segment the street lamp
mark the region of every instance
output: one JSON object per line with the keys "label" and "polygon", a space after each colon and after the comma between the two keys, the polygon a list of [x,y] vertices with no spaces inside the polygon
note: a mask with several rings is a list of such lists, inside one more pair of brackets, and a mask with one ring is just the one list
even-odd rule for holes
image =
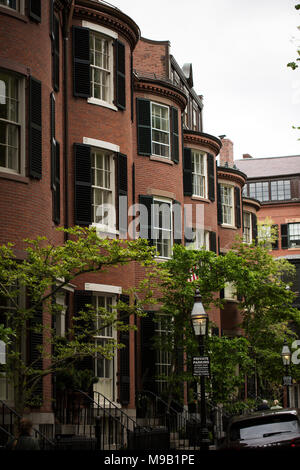
{"label": "street lamp", "polygon": [[285,338],[281,353],[281,355],[286,374],[284,384],[285,382],[286,388],[286,393],[287,399],[286,397],[287,403],[287,407],[289,407],[289,383],[291,379],[289,375],[289,368],[291,361],[291,353],[286,339]]}
{"label": "street lamp", "polygon": [[[204,341],[207,336],[208,332],[208,322],[209,318],[203,307],[202,300],[199,290],[197,289],[195,293],[194,299],[194,303],[193,308],[191,314],[191,319],[195,335],[198,341],[199,348],[200,360],[204,355]],[[206,408],[205,385],[205,375],[201,374],[200,377],[201,403],[201,419],[200,442],[200,450],[208,450],[210,442],[206,419]]]}

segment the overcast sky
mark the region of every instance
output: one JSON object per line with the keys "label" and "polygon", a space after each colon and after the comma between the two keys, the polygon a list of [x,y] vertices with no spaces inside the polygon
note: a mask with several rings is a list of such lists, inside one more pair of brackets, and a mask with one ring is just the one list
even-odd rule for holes
{"label": "overcast sky", "polygon": [[236,159],[241,158],[243,153],[248,153],[255,157],[294,155],[300,154],[300,131],[291,129],[293,125],[300,125],[300,67],[294,72],[285,65],[296,58],[296,40],[300,35],[297,27],[300,23],[300,15],[294,7],[297,0],[153,0],[149,2],[138,0],[111,0],[111,3],[119,8],[136,22],[140,28],[142,36],[154,40],[169,40],[171,44],[171,52],[180,66],[189,61],[193,66],[194,88],[196,93],[204,95],[204,131],[217,136],[224,134],[234,142],[234,154]]}

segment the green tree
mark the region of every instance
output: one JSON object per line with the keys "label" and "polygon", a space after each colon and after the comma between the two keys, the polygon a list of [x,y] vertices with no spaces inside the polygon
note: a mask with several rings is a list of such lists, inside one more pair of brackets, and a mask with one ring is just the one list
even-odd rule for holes
{"label": "green tree", "polygon": [[[1,340],[6,343],[6,363],[2,368],[8,380],[13,384],[14,392],[15,408],[21,415],[27,403],[36,403],[36,392],[38,384],[42,378],[49,374],[54,373],[86,357],[99,354],[110,360],[117,348],[123,347],[116,341],[107,342],[105,346],[92,340],[104,328],[111,325],[117,330],[125,330],[133,327],[124,322],[124,317],[134,313],[140,316],[142,311],[141,302],[137,300],[131,307],[120,300],[115,308],[109,311],[103,308],[96,309],[92,304],[80,311],[66,332],[66,338],[61,338],[52,327],[51,318],[60,314],[62,307],[56,303],[56,295],[75,279],[86,273],[96,273],[137,262],[149,269],[153,260],[154,252],[145,240],[140,239],[135,241],[100,239],[94,229],[75,227],[68,229],[58,229],[68,234],[68,238],[63,245],[56,246],[50,243],[43,236],[33,240],[26,240],[26,257],[21,263],[15,257],[12,244],[0,246],[0,282],[1,310],[0,327]],[[31,334],[42,335],[42,345],[37,347],[36,358],[30,362],[24,353],[24,338]],[[148,285],[143,300],[150,302],[147,296],[151,297],[151,291]],[[44,323],[41,319],[41,311],[44,311]],[[29,302],[19,300],[25,297]],[[41,367],[41,357],[45,363]]]}
{"label": "green tree", "polygon": [[[208,313],[212,307],[220,307],[225,303],[216,294],[229,283],[234,285],[241,301],[239,307],[242,318],[241,326],[245,336],[232,339],[211,337],[207,343],[210,353],[212,378],[211,397],[214,402],[229,402],[236,394],[237,388],[242,384],[246,373],[250,375],[256,370],[263,385],[270,387],[281,384],[282,370],[280,355],[283,339],[287,335],[292,339],[295,334],[290,326],[300,323],[299,311],[292,307],[294,295],[288,288],[282,277],[293,272],[293,266],[285,260],[275,260],[269,253],[264,243],[251,246],[238,242],[233,248],[223,256],[218,256],[212,252],[189,250],[180,245],[174,246],[173,258],[158,267],[161,278],[161,307],[160,312],[170,318],[168,335],[156,338],[156,347],[171,354],[172,360],[169,376],[165,378],[169,384],[167,392],[169,399],[179,396],[183,381],[192,382],[191,367],[191,357],[198,354],[198,349],[191,327],[190,318],[195,290],[199,288],[204,306]],[[191,269],[196,273],[198,279],[192,282],[187,282]],[[184,357],[185,367],[180,369],[180,358]]]}

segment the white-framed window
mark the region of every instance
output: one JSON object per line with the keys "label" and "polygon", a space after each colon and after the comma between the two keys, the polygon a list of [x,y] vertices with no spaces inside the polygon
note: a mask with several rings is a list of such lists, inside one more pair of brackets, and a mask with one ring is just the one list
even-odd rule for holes
{"label": "white-framed window", "polygon": [[205,198],[207,197],[207,157],[205,153],[196,150],[192,150],[192,169],[193,195]]}
{"label": "white-framed window", "polygon": [[[111,400],[115,400],[116,396],[116,385],[115,381],[116,377],[116,356],[109,360],[98,354],[95,359],[95,375],[98,379],[98,383],[94,387],[95,391],[98,391]],[[116,300],[115,296],[109,295],[95,295],[93,298],[94,305],[96,309],[99,309],[100,314],[96,321],[97,336],[95,338],[96,346],[99,345],[104,346],[108,343],[116,340],[116,331],[111,325],[104,327],[102,318],[101,317],[101,308],[102,308],[109,312],[116,304]]]}
{"label": "white-framed window", "polygon": [[251,213],[249,212],[243,212],[243,242],[246,243],[251,244],[252,240],[252,232]]}
{"label": "white-framed window", "polygon": [[202,228],[197,228],[193,227],[192,229],[193,235],[193,240],[187,241],[185,246],[189,249],[199,250],[203,249],[207,251],[210,249],[209,238],[209,231],[207,231]]}
{"label": "white-framed window", "polygon": [[197,108],[196,110],[194,106],[192,109],[193,115],[193,130],[198,130],[198,115]]}
{"label": "white-framed window", "polygon": [[288,244],[289,248],[300,247],[300,223],[292,223],[288,224]]}
{"label": "white-framed window", "polygon": [[290,180],[277,180],[275,181],[271,181],[271,200],[287,200],[291,199],[291,184]]}
{"label": "white-framed window", "polygon": [[160,393],[164,391],[167,387],[168,383],[168,377],[170,374],[172,362],[172,351],[168,348],[172,330],[171,328],[172,316],[159,313],[155,317],[155,333],[158,337],[159,342],[167,347],[161,348],[156,349],[156,360],[155,364],[156,386],[157,392]]}
{"label": "white-framed window", "polygon": [[90,30],[90,56],[91,78],[91,98],[88,100],[100,104],[106,104],[113,105],[114,92],[113,75],[113,69],[114,65],[113,60],[113,39],[98,32]]}
{"label": "white-framed window", "polygon": [[172,211],[172,202],[160,199],[154,199],[153,202],[154,208],[153,215],[154,215],[153,219],[154,245],[156,249],[159,254],[158,256],[164,258],[169,258],[171,257],[173,242],[173,234]]}
{"label": "white-framed window", "polygon": [[114,153],[108,150],[93,147],[91,152],[92,156],[92,205],[93,223],[104,230],[115,230],[116,225],[115,204],[115,172]]}
{"label": "white-framed window", "polygon": [[170,159],[170,116],[169,107],[167,106],[152,102],[151,103],[151,120],[152,142],[152,155],[164,157]]}
{"label": "white-framed window", "polygon": [[224,298],[227,300],[232,300],[237,301],[237,291],[236,286],[234,282],[228,282],[225,284],[224,291]]}
{"label": "white-framed window", "polygon": [[23,13],[23,0],[0,0],[0,6],[4,6],[12,9],[18,12]]}
{"label": "white-framed window", "polygon": [[221,195],[222,217],[222,222],[224,225],[228,225],[233,226],[234,224],[234,188],[235,187],[222,184],[221,185]]}
{"label": "white-framed window", "polygon": [[24,169],[24,163],[21,159],[24,152],[24,125],[21,124],[24,122],[24,81],[19,75],[2,70],[0,70],[0,170],[15,173],[22,173]]}

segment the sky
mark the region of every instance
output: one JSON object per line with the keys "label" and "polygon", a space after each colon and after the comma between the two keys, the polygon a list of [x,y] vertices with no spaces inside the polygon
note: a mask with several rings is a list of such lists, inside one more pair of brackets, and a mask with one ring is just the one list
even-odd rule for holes
{"label": "sky", "polygon": [[234,144],[234,159],[241,158],[246,152],[254,157],[269,157],[289,155],[300,155],[300,131],[294,130],[292,126],[300,126],[300,67],[294,71],[285,65],[289,62],[295,60],[300,39],[300,32],[297,28],[300,23],[300,14],[294,7],[297,0],[153,0],[149,2],[138,0],[111,0],[110,3],[119,8],[136,22],[140,29],[143,37],[155,40],[169,40],[171,45],[171,53],[181,67],[185,63],[192,63],[195,92],[204,96],[204,132],[217,136],[225,134]]}

